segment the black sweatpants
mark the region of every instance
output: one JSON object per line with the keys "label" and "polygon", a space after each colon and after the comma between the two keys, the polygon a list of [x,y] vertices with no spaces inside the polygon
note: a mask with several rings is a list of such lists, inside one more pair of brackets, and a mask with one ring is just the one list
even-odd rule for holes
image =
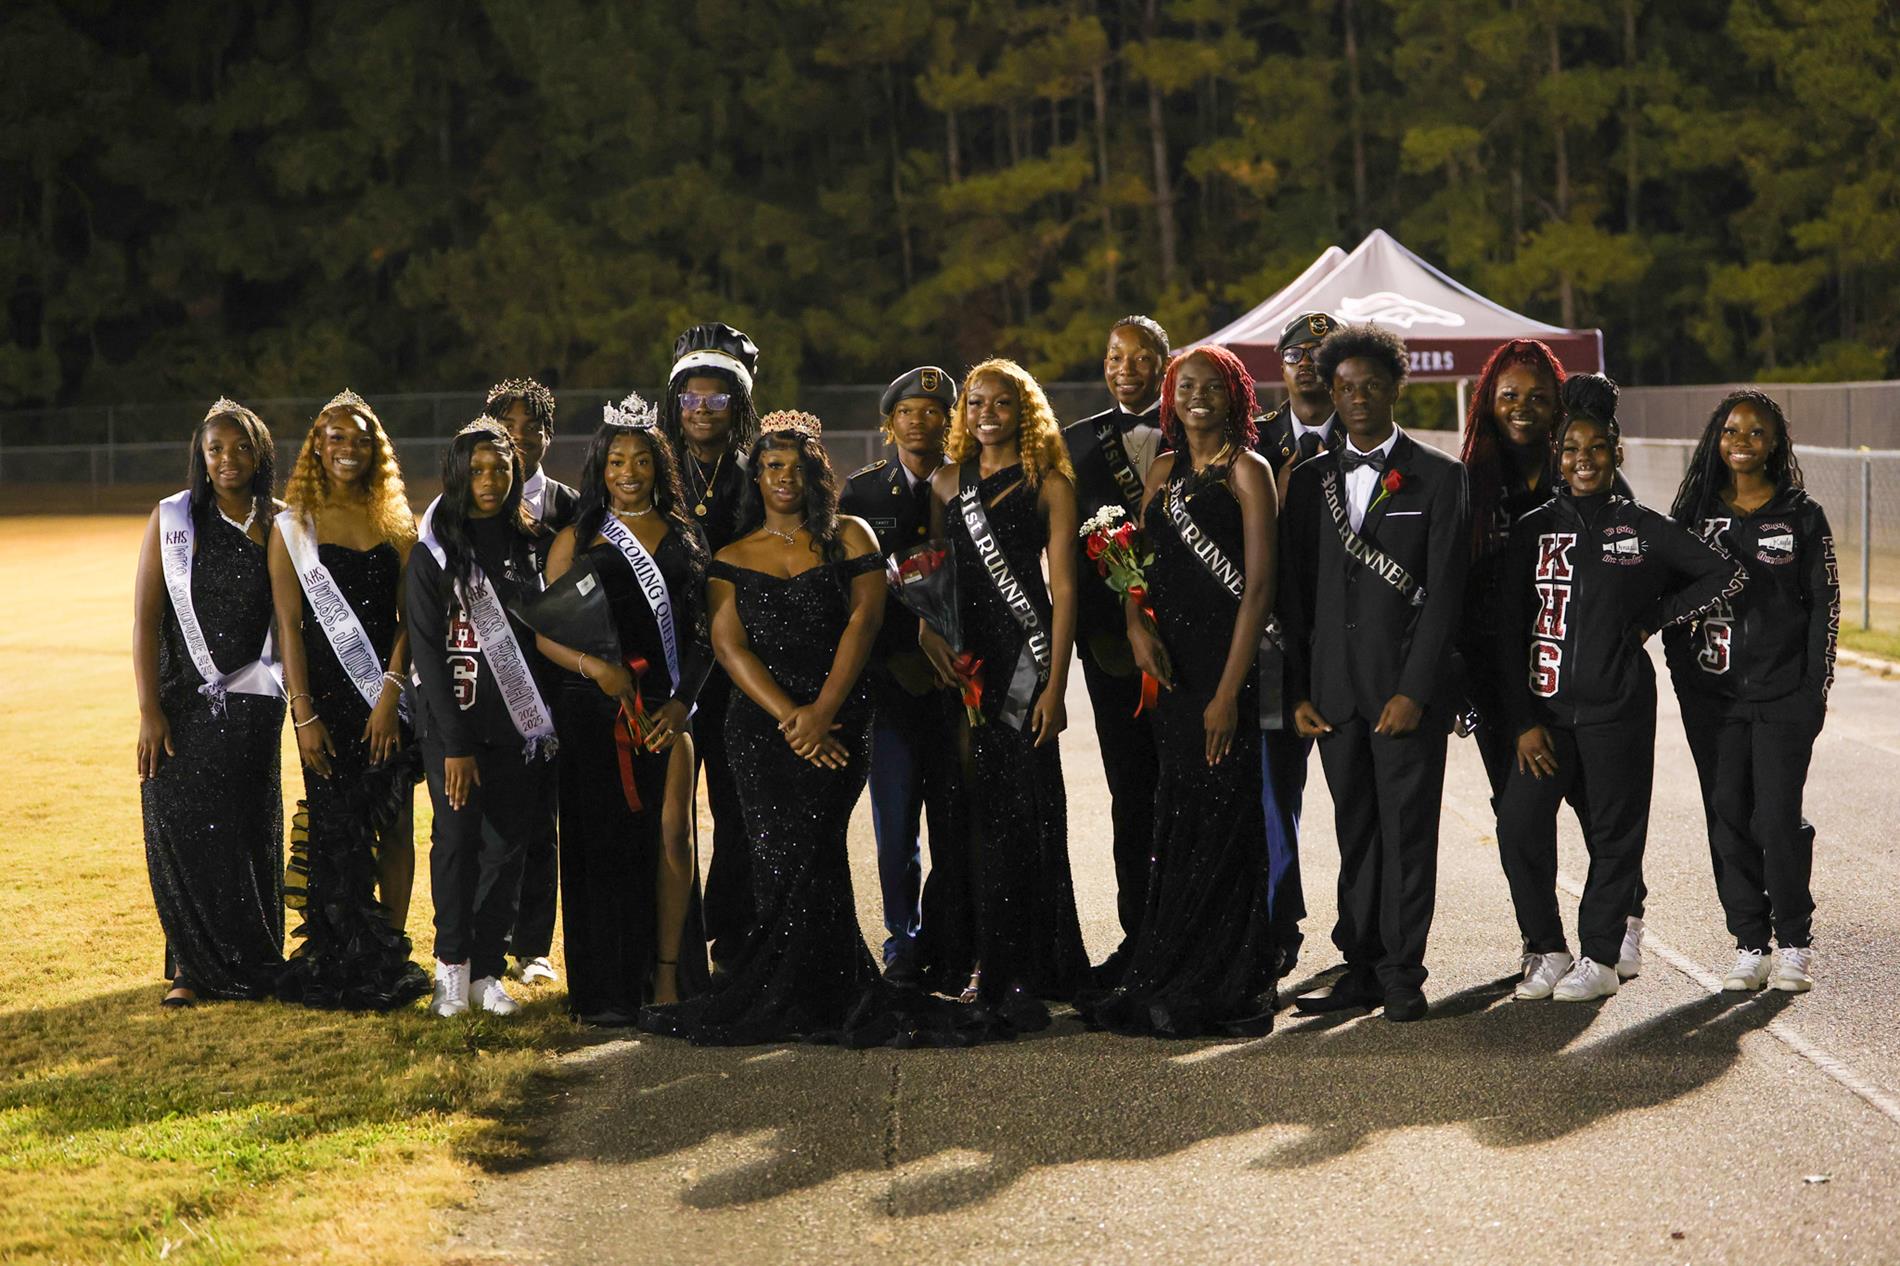
{"label": "black sweatpants", "polygon": [[1422,960],[1434,911],[1437,852],[1447,740],[1442,715],[1428,710],[1417,731],[1394,738],[1373,733],[1371,723],[1361,717],[1338,725],[1317,743],[1334,805],[1341,858],[1338,882],[1338,917],[1332,938],[1351,968],[1375,972],[1384,991],[1420,988],[1428,975]]}
{"label": "black sweatpants", "polygon": [[514,927],[509,938],[509,952],[521,961],[547,956],[550,952],[557,908],[558,878],[558,778],[544,779],[545,796],[536,829],[525,843],[522,869],[521,888]]}
{"label": "black sweatpants", "polygon": [[[1492,805],[1494,816],[1498,814],[1505,787],[1516,764],[1516,735],[1505,732],[1511,728],[1508,724],[1495,724],[1487,717],[1471,735],[1478,748],[1492,792]],[[1587,805],[1573,787],[1566,799],[1576,816],[1586,840],[1591,834]],[[1639,868],[1635,888],[1635,895],[1629,913],[1630,917],[1643,918],[1645,913],[1647,889]]]}
{"label": "black sweatpants", "polygon": [[1500,851],[1526,953],[1548,953],[1567,949],[1556,897],[1558,807],[1568,797],[1577,805],[1591,861],[1579,912],[1579,938],[1583,955],[1614,969],[1639,885],[1653,783],[1655,722],[1653,710],[1646,715],[1597,725],[1547,727],[1557,767],[1555,774],[1539,779],[1512,766],[1498,804],[1498,834]]}
{"label": "black sweatpants", "polygon": [[1741,949],[1768,950],[1771,939],[1785,949],[1810,946],[1813,903],[1810,886],[1814,829],[1802,816],[1802,797],[1817,730],[1810,722],[1729,719],[1686,700],[1683,706],[1684,726],[1700,780],[1718,893],[1730,932]]}
{"label": "black sweatpants", "polygon": [[756,920],[750,860],[751,851],[734,778],[728,761],[724,730],[728,706],[737,689],[721,669],[713,668],[700,692],[693,724],[697,757],[706,786],[709,806],[713,820],[712,845],[705,886],[704,919],[711,956],[717,968],[733,963],[751,933]]}
{"label": "black sweatpants", "polygon": [[1150,715],[1134,716],[1140,698],[1141,676],[1139,670],[1119,677],[1098,666],[1094,655],[1083,646],[1080,653],[1111,803],[1112,853],[1117,882],[1117,908],[1126,946],[1137,936],[1146,907],[1154,837],[1154,803],[1159,777],[1159,759]]}
{"label": "black sweatpants", "polygon": [[435,915],[435,959],[445,963],[469,963],[474,980],[503,974],[508,935],[515,921],[525,843],[537,829],[546,806],[545,783],[552,778],[552,762],[541,759],[525,760],[519,738],[505,744],[481,747],[475,754],[480,778],[460,810],[450,808],[444,789],[445,752],[440,746],[424,742],[424,759],[434,812],[429,864]]}

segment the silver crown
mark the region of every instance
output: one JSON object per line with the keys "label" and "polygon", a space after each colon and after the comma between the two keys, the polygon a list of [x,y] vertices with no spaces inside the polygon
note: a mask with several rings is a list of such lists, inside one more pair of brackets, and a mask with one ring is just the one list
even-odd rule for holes
{"label": "silver crown", "polygon": [[367,401],[352,389],[347,388],[331,399],[320,412],[325,412],[340,408],[363,412],[374,415]]}
{"label": "silver crown", "polygon": [[638,392],[632,392],[617,405],[611,402],[604,405],[603,420],[605,425],[621,428],[652,430],[658,428],[660,420],[657,406],[647,401]]}
{"label": "silver crown", "polygon": [[205,416],[205,421],[221,415],[248,412],[245,408],[237,402],[227,397],[221,397],[210,407]]}

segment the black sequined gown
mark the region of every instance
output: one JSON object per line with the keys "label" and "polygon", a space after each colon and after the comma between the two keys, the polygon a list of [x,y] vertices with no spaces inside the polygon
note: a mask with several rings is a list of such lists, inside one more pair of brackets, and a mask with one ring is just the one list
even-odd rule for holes
{"label": "black sequined gown", "polygon": [[[752,887],[758,922],[722,987],[699,997],[641,1012],[641,1028],[707,1045],[737,1045],[838,1036],[856,1001],[879,976],[858,922],[845,846],[849,817],[867,782],[872,711],[868,679],[861,675],[836,718],[836,736],[850,756],[843,769],[817,768],[793,753],[772,717],[735,686],[724,731],[750,844]],[[835,564],[823,564],[787,579],[714,560],[708,577],[731,582],[751,650],[791,698],[804,703],[816,698],[825,681],[848,620],[851,579],[884,565],[880,553]]]}
{"label": "black sequined gown", "polygon": [[[650,996],[657,944],[657,869],[663,846],[661,829],[666,773],[671,754],[632,750],[630,764],[642,810],[633,812],[623,789],[616,735],[620,705],[583,676],[565,673],[554,700],[560,740],[560,838],[563,929],[570,1012],[596,1023],[631,1023]],[[651,666],[639,682],[645,706],[655,710],[668,700],[670,684],[657,622],[621,552],[601,541],[580,555],[591,559],[611,604],[622,649]],[[703,599],[704,561],[697,562],[676,532],[667,533],[654,555],[673,604],[684,685],[702,677],[710,658]],[[678,954],[677,983],[682,999],[703,991],[708,980],[696,876]]]}
{"label": "black sequined gown", "polygon": [[[1026,638],[981,562],[960,516],[953,506],[946,521],[956,560],[956,579],[966,649],[982,660],[984,724],[967,727],[969,752],[963,775],[968,791],[960,797],[969,828],[939,854],[933,843],[931,872],[925,884],[918,962],[932,988],[953,995],[960,991],[980,963],[980,1000],[1016,1028],[1033,1028],[1047,1022],[1047,1012],[1034,999],[1069,999],[1086,979],[1089,966],[1079,929],[1067,850],[1066,798],[1058,741],[1037,748],[1028,720],[1019,731],[997,719]],[[1047,535],[1035,490],[1024,483],[1021,466],[1011,466],[982,479],[977,490],[1011,570],[1048,626],[1051,608],[1041,564]]]}
{"label": "black sequined gown", "polygon": [[1239,723],[1228,755],[1216,767],[1206,764],[1204,714],[1225,668],[1240,603],[1184,543],[1167,515],[1165,499],[1179,491],[1194,521],[1236,567],[1245,559],[1241,510],[1221,467],[1208,478],[1193,476],[1155,495],[1143,526],[1156,558],[1146,573],[1159,631],[1170,658],[1175,689],[1159,694],[1156,720],[1160,766],[1147,908],[1117,989],[1081,1000],[1078,1008],[1091,1024],[1119,1031],[1174,1037],[1263,1034],[1272,1028],[1277,962],[1269,913],[1268,860],[1263,809],[1256,677],[1249,671],[1238,702]]}
{"label": "black sequined gown", "polygon": [[[362,733],[371,712],[334,653],[306,598],[302,636],[311,697],[336,749],[329,778],[304,770],[309,816],[309,872],[303,921],[291,934],[298,941],[280,982],[280,996],[309,1006],[387,1010],[429,993],[429,977],[412,961],[409,937],[391,927],[376,894],[378,833],[411,807],[411,792],[420,775],[420,754],[406,725],[401,753],[383,766],[372,765]],[[318,546],[319,556],[355,613],[381,661],[386,663],[395,638],[400,556],[387,542],[365,552],[326,542]]]}
{"label": "black sequined gown", "polygon": [[[156,775],[141,785],[146,853],[154,899],[167,942],[166,977],[206,998],[254,998],[270,994],[283,962],[283,813],[279,762],[285,705],[281,697],[229,692],[220,715],[213,711],[168,598],[158,649],[158,687],[175,754],[161,758]],[[193,606],[217,669],[229,674],[256,660],[273,621],[266,551],[214,511],[198,518],[191,581]]]}

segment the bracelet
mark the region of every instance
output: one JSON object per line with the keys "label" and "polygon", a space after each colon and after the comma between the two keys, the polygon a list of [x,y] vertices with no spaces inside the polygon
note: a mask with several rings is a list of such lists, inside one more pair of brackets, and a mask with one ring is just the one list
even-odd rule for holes
{"label": "bracelet", "polygon": [[293,718],[293,729],[300,729],[315,723],[320,720],[320,716],[314,713],[311,717],[303,721],[295,721]]}
{"label": "bracelet", "polygon": [[400,690],[406,685],[405,680],[397,674],[391,671],[385,671],[382,675],[384,681],[395,686]]}
{"label": "bracelet", "polygon": [[299,692],[289,696],[287,700],[287,707],[292,706],[299,699],[312,699],[311,693],[306,692]]}
{"label": "bracelet", "polygon": [[585,672],[585,665],[588,655],[584,652],[579,653],[575,670],[578,674],[584,677],[589,677]]}

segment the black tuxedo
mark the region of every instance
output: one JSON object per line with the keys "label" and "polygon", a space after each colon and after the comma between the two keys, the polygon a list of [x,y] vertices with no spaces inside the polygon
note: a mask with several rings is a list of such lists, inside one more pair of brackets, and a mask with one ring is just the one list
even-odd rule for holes
{"label": "black tuxedo", "polygon": [[[1321,454],[1294,471],[1281,521],[1280,619],[1287,639],[1289,700],[1310,700],[1334,731],[1320,741],[1321,756],[1335,804],[1341,857],[1336,945],[1362,977],[1374,970],[1384,991],[1416,989],[1424,980],[1423,952],[1432,915],[1446,738],[1459,693],[1451,661],[1451,643],[1460,615],[1470,550],[1465,472],[1461,463],[1400,433],[1391,450],[1381,482],[1398,486],[1384,497],[1376,485],[1358,536],[1409,572],[1425,598],[1417,605],[1364,563],[1348,554],[1328,508],[1323,482],[1335,479],[1342,508],[1349,497],[1338,453]],[[1383,736],[1372,732],[1388,700],[1403,694],[1425,708],[1420,725],[1407,736]]]}
{"label": "black tuxedo", "polygon": [[[886,937],[882,953],[886,965],[910,953],[921,924],[919,826],[927,823],[935,865],[944,857],[937,846],[953,837],[953,780],[958,695],[940,687],[917,642],[919,619],[893,597],[889,600],[868,670],[876,704],[872,732],[869,783]],[[867,519],[877,536],[880,550],[888,557],[929,539],[928,479],[913,487],[900,461],[880,460],[850,475],[841,498],[840,511]]]}
{"label": "black tuxedo", "polygon": [[[1118,914],[1128,940],[1137,934],[1146,904],[1147,882],[1154,827],[1153,804],[1159,777],[1159,761],[1152,727],[1146,714],[1136,718],[1141,678],[1127,640],[1125,619],[1119,599],[1099,575],[1080,538],[1075,542],[1077,603],[1076,648],[1082,663],[1111,800],[1112,849],[1118,884]],[[1145,469],[1124,449],[1117,453],[1105,452],[1100,436],[1113,424],[1112,448],[1121,448],[1120,438],[1137,426],[1158,426],[1158,411],[1134,416],[1116,407],[1064,427],[1063,437],[1075,469],[1079,521],[1085,521],[1106,505],[1119,505],[1137,522]]]}

